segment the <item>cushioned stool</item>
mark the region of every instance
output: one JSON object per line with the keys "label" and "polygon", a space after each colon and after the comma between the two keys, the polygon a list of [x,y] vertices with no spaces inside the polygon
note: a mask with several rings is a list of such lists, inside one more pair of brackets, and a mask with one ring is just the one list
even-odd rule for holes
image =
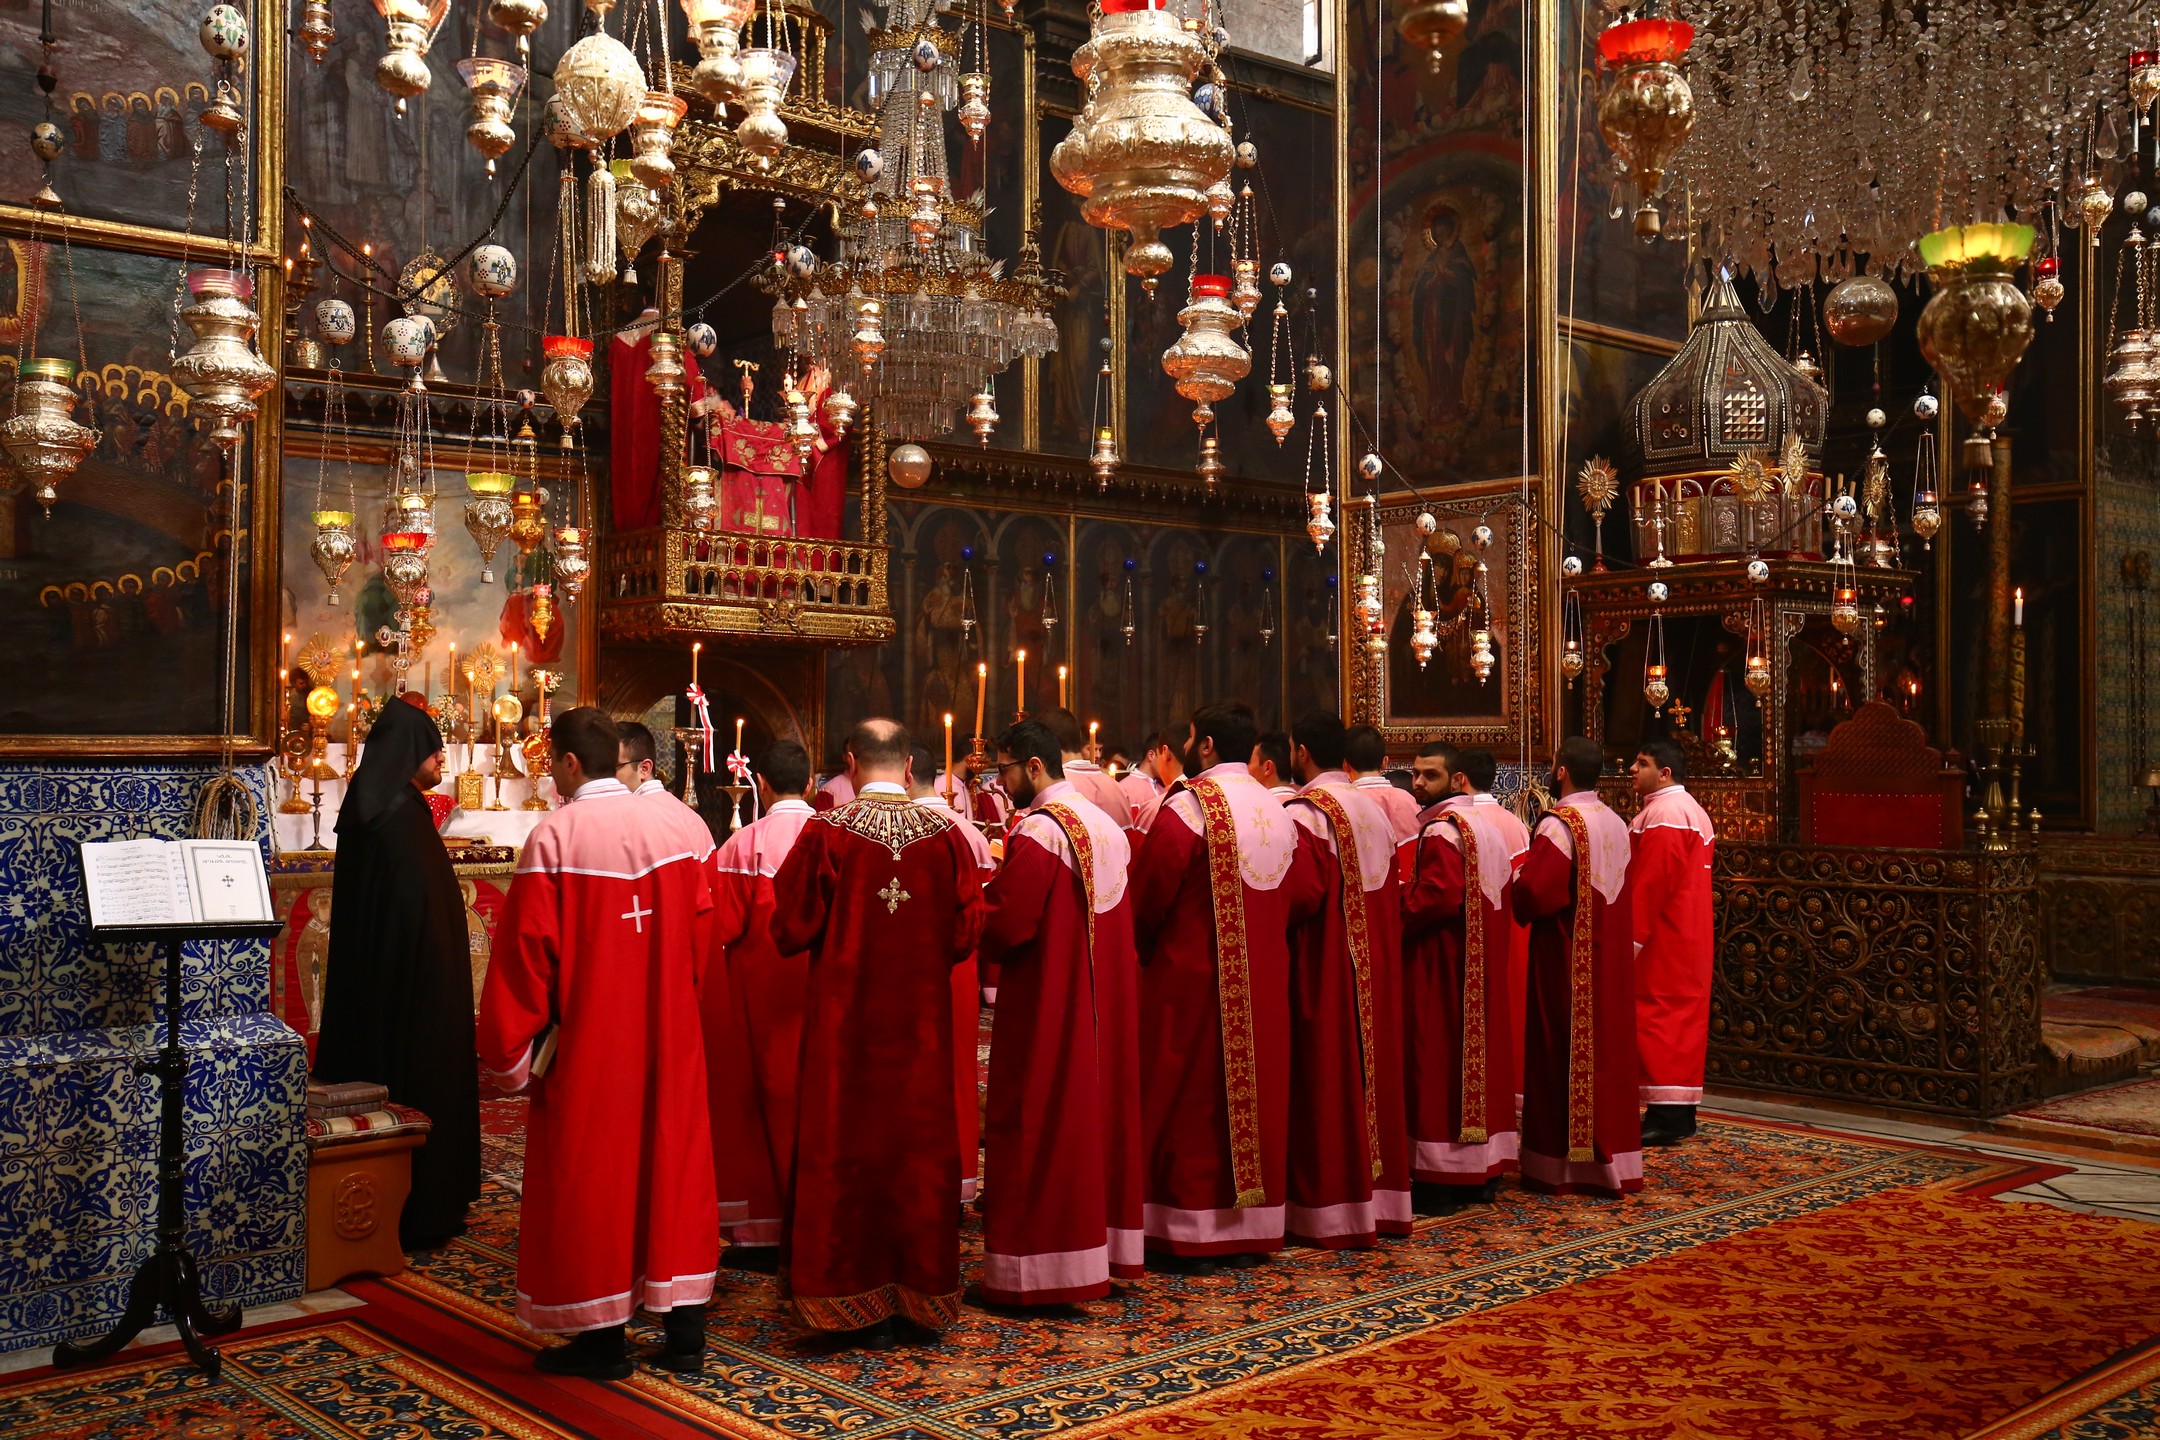
{"label": "cushioned stool", "polygon": [[310,1116],[307,1122],[309,1157],[307,1257],[307,1289],[325,1289],[355,1275],[396,1275],[407,1263],[399,1244],[399,1219],[411,1185],[411,1151],[425,1142],[431,1121],[420,1110],[387,1103],[382,1108],[358,1115],[324,1119]]}

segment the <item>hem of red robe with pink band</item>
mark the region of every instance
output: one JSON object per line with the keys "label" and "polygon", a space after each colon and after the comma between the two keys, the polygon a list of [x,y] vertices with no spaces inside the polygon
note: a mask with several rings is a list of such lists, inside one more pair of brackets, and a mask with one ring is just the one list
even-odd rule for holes
{"label": "hem of red robe with pink band", "polygon": [[1520,1161],[1524,1187],[1533,1191],[1563,1195],[1610,1195],[1639,1192],[1643,1184],[1642,1152],[1637,1150],[1618,1153],[1602,1161],[1571,1161],[1532,1150],[1523,1150]]}
{"label": "hem of red robe with pink band", "polygon": [[1431,1184],[1480,1185],[1517,1166],[1520,1149],[1518,1131],[1505,1131],[1476,1144],[1412,1140],[1412,1176],[1417,1181]]}
{"label": "hem of red robe with pink band", "polygon": [[717,1271],[701,1275],[679,1276],[658,1282],[641,1277],[629,1291],[606,1297],[560,1305],[539,1305],[521,1291],[516,1298],[516,1314],[527,1327],[542,1333],[577,1333],[626,1323],[639,1307],[657,1313],[687,1306],[702,1306],[711,1300]]}
{"label": "hem of red robe with pink band", "polygon": [[1643,1104],[1678,1105],[1700,1105],[1705,1092],[1702,1086],[1666,1085],[1645,1085],[1639,1086],[1638,1099]]}
{"label": "hem of red robe with pink band", "polygon": [[1373,1245],[1378,1235],[1408,1235],[1414,1227],[1410,1191],[1402,1189],[1374,1190],[1371,1200],[1315,1207],[1292,1204],[1285,1207],[1285,1229],[1290,1239],[1320,1248],[1353,1248]]}
{"label": "hem of red robe with pink band", "polygon": [[1143,1231],[1111,1229],[1104,1245],[1076,1251],[1020,1255],[984,1253],[980,1282],[983,1298],[991,1303],[1009,1305],[1049,1305],[1099,1298],[1109,1293],[1111,1279],[1137,1279],[1145,1272]]}
{"label": "hem of red robe with pink band", "polygon": [[1150,1202],[1143,1207],[1147,1248],[1178,1256],[1201,1257],[1229,1253],[1273,1251],[1284,1247],[1286,1207],[1282,1205],[1211,1209],[1184,1209]]}

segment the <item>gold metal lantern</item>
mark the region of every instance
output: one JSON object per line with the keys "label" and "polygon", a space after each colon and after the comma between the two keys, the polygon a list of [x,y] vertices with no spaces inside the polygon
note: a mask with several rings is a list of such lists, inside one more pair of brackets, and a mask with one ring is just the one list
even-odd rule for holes
{"label": "gold metal lantern", "polygon": [[1919,250],[1936,288],[1920,315],[1917,337],[1924,358],[1950,383],[1958,408],[1972,425],[1985,425],[1989,402],[2009,377],[2033,337],[2031,303],[2012,278],[2013,271],[2031,250],[2035,229],[2027,225],[2003,223],[1946,227],[1920,239]]}
{"label": "gold metal lantern", "polygon": [[197,338],[170,367],[174,382],[192,398],[191,412],[212,420],[211,439],[227,451],[242,438],[242,427],[257,416],[257,399],[276,382],[277,372],[256,353],[252,343],[260,319],[247,302],[252,298],[252,281],[244,271],[223,269],[190,270],[186,282],[194,299],[179,314]]}
{"label": "gold metal lantern", "polygon": [[1184,331],[1163,354],[1162,365],[1179,395],[1202,405],[1228,399],[1238,382],[1250,374],[1251,354],[1234,336],[1243,319],[1229,301],[1230,279],[1221,275],[1195,275],[1191,284],[1191,301],[1177,314]]}
{"label": "gold metal lantern", "polygon": [[0,444],[12,466],[13,478],[0,477],[0,495],[27,486],[49,516],[58,482],[70,476],[101,439],[100,431],[73,420],[72,411],[78,397],[72,383],[77,369],[75,362],[54,358],[35,358],[23,362],[16,391],[14,415],[0,424]]}
{"label": "gold metal lantern", "polygon": [[496,172],[496,160],[514,144],[517,136],[511,122],[516,101],[527,77],[524,67],[500,58],[476,56],[460,60],[456,66],[469,91],[470,117],[466,130],[467,141],[486,159],[486,173],[492,177]]}
{"label": "gold metal lantern", "polygon": [[1668,163],[1689,137],[1694,122],[1693,91],[1678,64],[1692,44],[1693,27],[1685,22],[1661,19],[1639,19],[1608,26],[1597,40],[1604,63],[1615,71],[1613,82],[1599,102],[1598,121],[1601,136],[1635,186],[1639,202],[1634,221],[1636,234],[1649,239],[1662,233],[1662,221],[1656,206]]}

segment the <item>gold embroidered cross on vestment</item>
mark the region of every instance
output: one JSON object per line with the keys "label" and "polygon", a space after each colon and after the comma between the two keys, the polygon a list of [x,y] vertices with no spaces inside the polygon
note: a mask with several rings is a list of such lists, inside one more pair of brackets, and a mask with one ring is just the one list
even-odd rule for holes
{"label": "gold embroidered cross on vestment", "polygon": [[877,892],[878,898],[886,901],[889,914],[896,913],[900,904],[912,898],[900,885],[896,875],[883,890]]}

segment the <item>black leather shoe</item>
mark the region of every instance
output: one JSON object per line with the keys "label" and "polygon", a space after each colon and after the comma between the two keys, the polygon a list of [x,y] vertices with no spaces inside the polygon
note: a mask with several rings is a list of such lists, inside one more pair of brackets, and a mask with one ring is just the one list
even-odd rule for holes
{"label": "black leather shoe", "polygon": [[666,1339],[665,1347],[653,1360],[658,1367],[677,1373],[696,1373],[702,1370],[706,1353],[706,1306],[683,1306],[663,1313],[661,1318]]}
{"label": "black leather shoe", "polygon": [[629,1378],[634,1368],[626,1349],[624,1327],[620,1325],[579,1333],[568,1344],[540,1351],[533,1360],[535,1368],[545,1374],[600,1380],[620,1380]]}

